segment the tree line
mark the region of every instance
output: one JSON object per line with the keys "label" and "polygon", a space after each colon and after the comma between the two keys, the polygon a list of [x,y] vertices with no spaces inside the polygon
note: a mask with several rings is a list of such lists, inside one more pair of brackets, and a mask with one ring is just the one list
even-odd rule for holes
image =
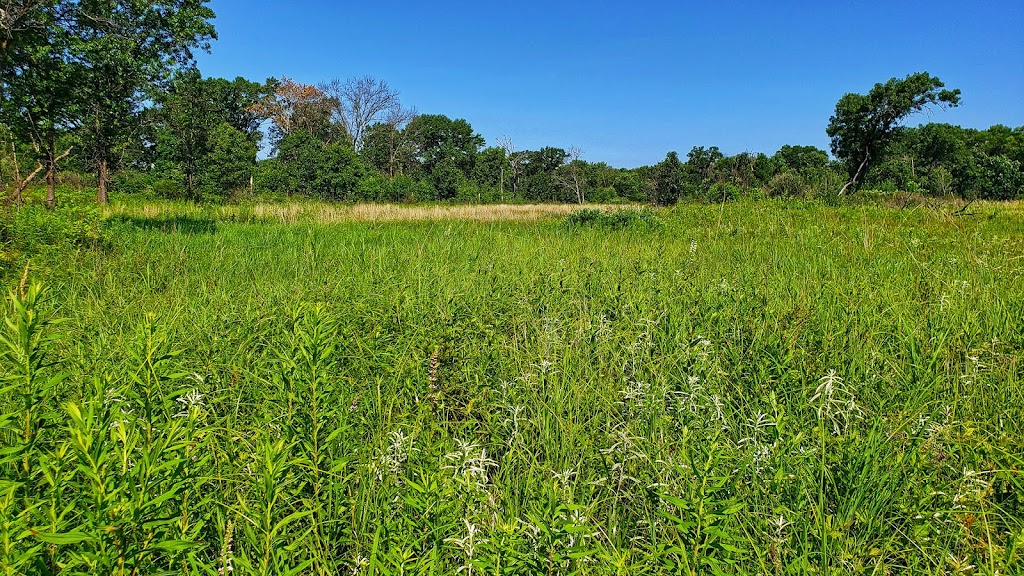
{"label": "tree line", "polygon": [[98,202],[106,203],[109,191],[202,201],[222,201],[248,194],[312,197],[337,201],[574,202],[633,201],[667,205],[686,199],[722,201],[746,194],[801,197],[841,194],[864,188],[970,198],[1012,199],[1024,196],[1024,127],[994,126],[984,131],[937,123],[910,128],[903,123],[919,111],[960,105],[961,94],[924,72],[877,84],[865,94],[849,93],[840,100],[826,128],[832,154],[812,146],[786,145],[772,155],[745,152],[730,156],[714,146],[692,148],[684,158],[672,151],[657,165],[626,169],[584,160],[577,148],[518,149],[509,137],[488,144],[465,119],[419,112],[403,105],[397,92],[381,79],[361,77],[306,84],[284,77],[260,81],[202,77],[192,55],[216,37],[213,12],[203,0],[0,0],[0,175],[10,203],[20,205],[29,186],[45,185],[47,205],[53,207],[59,182],[95,187]]}

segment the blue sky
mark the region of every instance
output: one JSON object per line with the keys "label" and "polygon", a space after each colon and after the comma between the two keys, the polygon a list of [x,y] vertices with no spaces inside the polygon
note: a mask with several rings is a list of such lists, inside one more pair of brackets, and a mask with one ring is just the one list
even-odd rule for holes
{"label": "blue sky", "polygon": [[846,92],[865,92],[876,82],[925,70],[964,92],[962,108],[916,117],[910,123],[937,121],[982,128],[993,124],[1024,125],[1024,1],[949,1],[667,2],[570,2],[525,0],[498,2],[376,2],[212,0],[219,37],[210,53],[197,56],[204,75],[258,79],[285,75],[306,83],[368,74],[385,80],[422,113],[435,113],[468,120],[490,145],[500,136],[510,136],[518,149],[535,149],[546,145],[582,148],[585,159],[629,167],[659,162],[670,149],[685,154],[691,147],[716,145],[729,155],[744,151],[772,153],[784,144],[808,144],[828,149],[825,127],[838,99]]}

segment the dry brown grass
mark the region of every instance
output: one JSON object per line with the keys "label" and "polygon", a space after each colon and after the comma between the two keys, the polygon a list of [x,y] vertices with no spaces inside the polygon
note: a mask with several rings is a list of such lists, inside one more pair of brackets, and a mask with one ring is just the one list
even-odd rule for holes
{"label": "dry brown grass", "polygon": [[[142,204],[112,204],[104,210],[104,216],[122,216],[155,218],[194,214],[200,214],[222,218],[254,219],[287,222],[387,222],[410,221],[449,221],[458,220],[484,222],[509,221],[531,221],[564,216],[580,208],[576,205],[567,204],[485,205],[408,205],[372,203],[349,205],[318,202],[262,203],[209,207],[194,207],[172,202],[150,202]],[[587,208],[618,209],[622,205],[588,205]]]}

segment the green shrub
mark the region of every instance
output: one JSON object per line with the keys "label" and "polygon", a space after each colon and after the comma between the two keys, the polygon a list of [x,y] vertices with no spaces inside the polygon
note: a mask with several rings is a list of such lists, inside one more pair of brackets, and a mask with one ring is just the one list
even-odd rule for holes
{"label": "green shrub", "polygon": [[386,202],[391,201],[391,187],[387,178],[375,172],[367,175],[360,180],[356,188],[353,199],[357,201],[366,202]]}
{"label": "green shrub", "polygon": [[705,194],[705,199],[707,202],[716,203],[731,201],[740,197],[742,193],[741,189],[737,186],[731,183],[723,182],[716,182],[710,186]]}
{"label": "green shrub", "polygon": [[29,204],[17,209],[3,211],[3,216],[0,220],[0,277],[5,275],[27,258],[65,253],[78,249],[102,247],[106,245],[107,238],[101,225],[99,208],[94,204],[75,202],[73,198],[67,198],[58,202],[56,209],[48,210],[39,204]]}
{"label": "green shrub", "polygon": [[769,196],[791,198],[802,197],[806,195],[807,187],[805,179],[797,173],[792,171],[787,171],[774,175],[765,188]]}
{"label": "green shrub", "polygon": [[1019,162],[1002,156],[977,155],[976,164],[976,171],[977,177],[973,188],[978,198],[993,200],[1010,200],[1024,197],[1024,172]]}
{"label": "green shrub", "polygon": [[411,177],[403,174],[395,177],[390,184],[391,190],[389,200],[393,201],[406,203],[427,202],[435,200],[435,191],[429,182]]}
{"label": "green shrub", "polygon": [[153,173],[134,170],[123,170],[114,174],[111,179],[111,190],[117,193],[144,198],[150,198],[154,197],[154,184],[157,179]]}
{"label": "green shrub", "polygon": [[626,229],[657,230],[663,228],[664,224],[654,213],[650,208],[645,207],[640,209],[627,208],[618,210],[604,211],[592,208],[585,208],[570,213],[563,221],[564,225],[570,228],[576,228],[589,227],[616,230]]}
{"label": "green shrub", "polygon": [[249,188],[257,155],[257,144],[240,131],[226,123],[220,123],[210,135],[210,151],[205,159],[202,180],[202,199],[222,202],[236,194]]}
{"label": "green shrub", "polygon": [[259,194],[270,194],[285,195],[289,194],[288,175],[284,164],[277,158],[269,158],[258,162],[255,169],[254,181],[255,191]]}

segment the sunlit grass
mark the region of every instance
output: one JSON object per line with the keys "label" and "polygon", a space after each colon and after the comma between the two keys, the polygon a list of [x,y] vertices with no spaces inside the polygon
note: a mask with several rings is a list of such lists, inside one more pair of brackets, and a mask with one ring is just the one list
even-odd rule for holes
{"label": "sunlit grass", "polygon": [[[567,215],[580,207],[566,204],[495,204],[473,205],[410,205],[365,203],[350,205],[312,201],[288,203],[275,203],[253,202],[236,205],[204,206],[186,206],[180,203],[151,201],[147,202],[113,203],[103,210],[105,217],[118,216],[154,218],[187,215],[206,215],[218,218],[273,221],[287,223],[306,222],[327,223],[350,222],[384,222],[461,220],[482,222],[505,221],[533,221]],[[587,205],[592,208],[609,210],[620,209],[622,205]]]}
{"label": "sunlit grass", "polygon": [[114,205],[107,214],[104,245],[73,248],[33,259],[30,276],[49,285],[49,296],[28,289],[9,303],[0,456],[0,564],[15,573],[171,573],[314,574],[729,574],[1013,574],[1021,571],[1024,518],[1022,349],[1024,345],[1024,212],[1019,204],[976,203],[971,206],[839,207],[761,201],[712,206],[687,205],[656,213],[664,226],[613,228],[563,225],[564,207],[336,207],[316,204],[208,208],[159,203]]}

